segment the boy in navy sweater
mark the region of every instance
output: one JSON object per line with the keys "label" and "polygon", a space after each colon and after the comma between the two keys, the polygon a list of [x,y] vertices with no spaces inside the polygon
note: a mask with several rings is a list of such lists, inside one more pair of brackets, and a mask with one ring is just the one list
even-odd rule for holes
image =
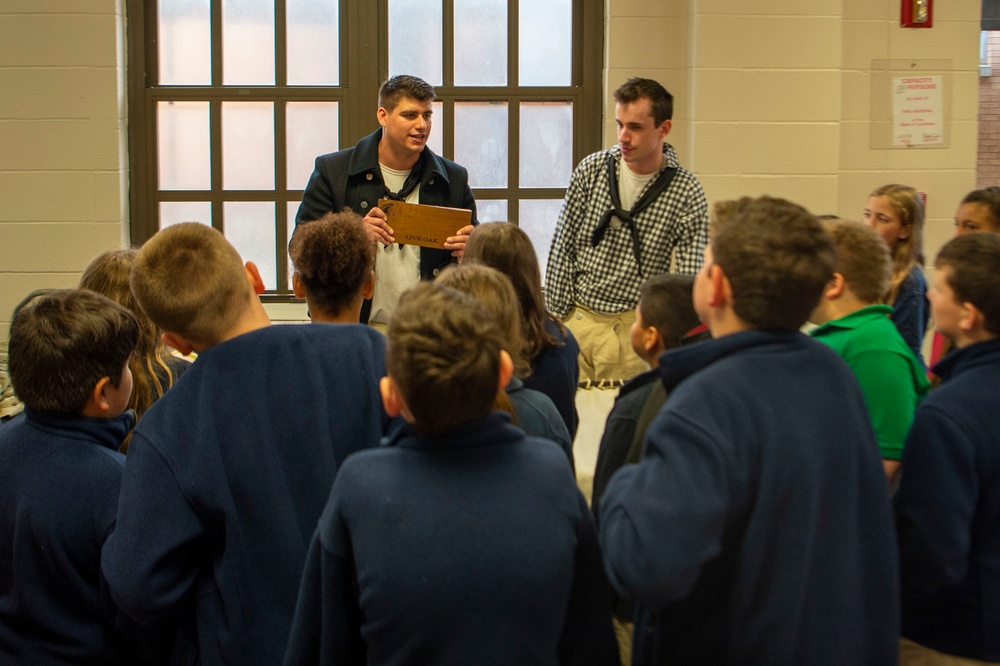
{"label": "boy in navy sweater", "polygon": [[104,547],[102,565],[113,598],[131,621],[147,633],[170,633],[174,662],[273,666],[284,654],[307,547],[339,466],[351,452],[377,445],[389,421],[380,403],[377,382],[385,373],[383,336],[363,325],[272,326],[256,294],[263,286],[254,264],[245,265],[220,232],[192,222],[163,229],[142,247],[131,277],[132,288],[145,312],[164,332],[165,342],[185,353],[196,351],[200,356],[173,388],[147,412],[133,436],[123,479],[117,526]]}
{"label": "boy in navy sweater", "polygon": [[694,306],[714,339],[667,352],[660,358],[660,371],[670,397],[648,430],[641,463],[623,467],[612,479],[602,499],[600,533],[609,578],[618,591],[636,602],[633,663],[789,664],[891,664],[898,653],[898,572],[890,506],[879,453],[860,389],[850,370],[832,349],[798,332],[833,274],[834,250],[828,236],[809,212],[785,200],[742,198],[715,220],[703,267],[694,284]]}
{"label": "boy in navy sweater", "polygon": [[14,388],[26,409],[0,430],[0,662],[7,664],[132,664],[137,660],[137,652],[115,628],[115,609],[107,600],[100,570],[101,546],[114,524],[125,460],[118,449],[135,422],[135,412],[126,409],[133,383],[127,363],[138,342],[139,328],[134,316],[115,302],[86,290],[63,290],[29,297],[15,312],[11,326],[9,371]]}
{"label": "boy in navy sweater", "polygon": [[610,618],[610,591],[603,573],[592,520],[560,448],[550,441],[528,437],[501,412],[489,412],[495,396],[513,375],[512,358],[502,348],[502,334],[487,309],[467,294],[426,282],[405,293],[388,329],[387,376],[381,380],[381,395],[389,414],[403,414],[408,424],[394,433],[386,447],[353,455],[339,473],[309,550],[286,664],[617,664],[617,654]]}
{"label": "boy in navy sweater", "polygon": [[903,453],[900,485],[895,500],[901,564],[902,602],[901,664],[919,664],[1000,662],[1000,430],[1000,394],[997,389],[1000,366],[1000,234],[972,234],[953,239],[942,248],[936,260],[936,275],[929,297],[935,328],[958,348],[933,367],[933,372],[944,381],[920,404]]}

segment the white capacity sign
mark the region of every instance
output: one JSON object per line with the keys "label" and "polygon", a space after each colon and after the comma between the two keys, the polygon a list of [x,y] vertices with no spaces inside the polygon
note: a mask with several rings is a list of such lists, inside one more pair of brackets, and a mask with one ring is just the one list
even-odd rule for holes
{"label": "white capacity sign", "polygon": [[943,144],[942,83],[942,76],[908,76],[893,78],[893,145],[898,146]]}

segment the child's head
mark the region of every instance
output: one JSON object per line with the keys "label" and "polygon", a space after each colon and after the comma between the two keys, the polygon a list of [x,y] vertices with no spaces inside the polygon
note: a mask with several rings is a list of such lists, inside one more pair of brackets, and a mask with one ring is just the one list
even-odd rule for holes
{"label": "child's head", "polygon": [[313,321],[341,320],[358,322],[362,300],[371,296],[374,282],[375,246],[369,239],[360,216],[349,209],[336,213],[330,212],[318,220],[297,226],[289,243],[289,253],[294,267],[293,282],[296,296],[306,298]]}
{"label": "child's head", "polygon": [[516,372],[520,376],[527,371],[527,362],[523,353],[523,342],[520,311],[515,292],[510,280],[500,271],[481,264],[464,264],[457,266],[453,266],[442,272],[435,282],[441,285],[452,288],[472,296],[482,303],[495,319],[500,328],[504,341],[503,347],[513,359]]}
{"label": "child's head", "polygon": [[873,227],[888,245],[894,256],[904,255],[909,260],[916,261],[921,251],[921,242],[924,217],[923,204],[918,192],[913,187],[897,184],[889,184],[878,188],[870,194],[864,212],[864,220],[867,225]]}
{"label": "child's head", "polygon": [[161,357],[161,346],[159,338],[159,330],[140,307],[131,290],[129,283],[130,274],[138,256],[138,251],[132,248],[104,252],[93,260],[84,271],[79,285],[80,289],[88,289],[105,296],[130,310],[136,318],[139,328],[139,340],[135,351],[130,360],[129,364],[133,380],[133,388],[129,406],[141,416],[148,408],[170,386],[163,386],[156,374],[156,367],[172,382],[172,376],[170,370]]}
{"label": "child's head", "polygon": [[659,354],[666,350],[679,346],[683,336],[700,324],[693,306],[692,295],[694,277],[688,275],[666,274],[648,278],[641,287],[635,321],[632,326],[630,339],[634,352],[655,368]]}
{"label": "child's head", "polygon": [[540,268],[535,250],[529,236],[516,225],[505,222],[480,224],[469,238],[462,259],[463,264],[481,264],[497,269],[510,279],[518,298],[522,315],[527,358],[534,359],[545,347],[554,345],[555,341],[545,330],[544,324],[548,316],[545,309]]}
{"label": "child's head", "polygon": [[511,371],[510,359],[503,360],[503,337],[491,313],[474,297],[439,284],[425,282],[405,292],[387,330],[386,362],[388,377],[383,379],[381,387],[387,411],[391,414],[399,413],[400,407],[419,433],[430,436],[439,435],[489,413],[499,388],[509,380]]}
{"label": "child's head", "polygon": [[935,264],[937,270],[933,287],[928,292],[932,315],[937,330],[963,347],[962,340],[972,342],[1000,336],[1000,287],[997,282],[997,277],[1000,273],[1000,234],[976,233],[957,237],[948,242],[939,252]]}
{"label": "child's head", "polygon": [[824,287],[832,277],[835,258],[832,242],[814,217],[803,207],[782,199],[765,196],[757,198],[745,197],[733,202],[723,202],[715,207],[712,226],[704,264],[694,287],[696,311],[711,328],[711,311],[730,309],[744,324],[756,329],[797,330],[802,326],[817,303]]}
{"label": "child's head", "polygon": [[956,235],[980,232],[989,232],[1000,233],[1000,187],[993,186],[972,191],[962,200],[955,216]]}
{"label": "child's head", "polygon": [[[132,382],[127,363],[139,339],[139,325],[134,315],[125,308],[105,297],[86,289],[53,291],[29,296],[15,310],[10,330],[8,370],[15,392],[29,410],[55,414],[85,414],[112,418],[118,416],[127,408]],[[102,408],[91,413],[91,406]]]}
{"label": "child's head", "polygon": [[887,289],[891,274],[891,257],[887,246],[879,235],[873,228],[856,222],[843,220],[825,220],[820,222],[833,241],[836,254],[835,272],[842,275],[846,288],[860,300],[868,304],[878,303]]}
{"label": "child's head", "polygon": [[158,232],[141,248],[130,278],[130,285],[142,308],[159,328],[204,347],[219,343],[251,306],[254,294],[239,254],[219,231],[202,224],[192,222],[170,226]]}

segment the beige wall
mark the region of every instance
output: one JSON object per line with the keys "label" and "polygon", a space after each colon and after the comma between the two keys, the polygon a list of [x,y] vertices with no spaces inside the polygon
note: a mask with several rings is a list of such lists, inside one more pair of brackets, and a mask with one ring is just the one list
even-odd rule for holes
{"label": "beige wall", "polygon": [[123,9],[120,0],[33,0],[32,2],[0,2],[0,342],[7,339],[10,312],[16,303],[32,289],[75,286],[84,267],[99,252],[122,245],[126,227],[125,136]]}
{"label": "beige wall", "polygon": [[[928,193],[928,247],[930,256],[951,233],[951,219],[957,201],[975,185],[979,0],[952,0],[935,4],[935,25],[930,31],[898,28],[898,0],[770,0],[766,3],[737,0],[607,0],[605,85],[611,90],[631,75],[660,79],[678,98],[672,140],[685,164],[699,175],[711,200],[761,192],[792,198],[816,211],[858,217],[868,190],[889,181],[907,182]],[[39,0],[0,3],[0,341],[6,341],[10,308],[34,288],[72,286],[87,263],[101,250],[122,245],[127,234],[124,86],[124,26],[122,0]],[[875,150],[869,145],[871,61],[889,59],[947,60],[952,68],[950,148],[931,150]],[[615,143],[613,104],[606,103],[605,144]]]}

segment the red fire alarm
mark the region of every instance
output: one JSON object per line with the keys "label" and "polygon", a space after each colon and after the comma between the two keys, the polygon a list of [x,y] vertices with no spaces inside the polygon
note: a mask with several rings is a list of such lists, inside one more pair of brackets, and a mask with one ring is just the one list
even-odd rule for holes
{"label": "red fire alarm", "polygon": [[901,27],[924,28],[932,28],[933,0],[902,0],[901,21]]}

